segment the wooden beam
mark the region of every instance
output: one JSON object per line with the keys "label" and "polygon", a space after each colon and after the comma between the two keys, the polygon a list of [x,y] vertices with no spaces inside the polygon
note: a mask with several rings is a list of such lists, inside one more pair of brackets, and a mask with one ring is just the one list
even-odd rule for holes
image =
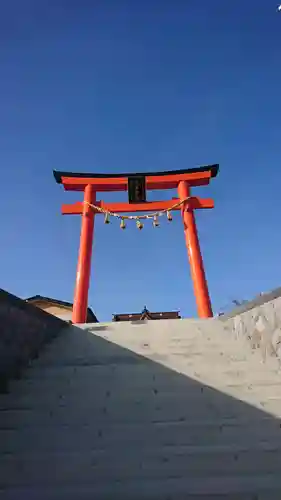
{"label": "wooden beam", "polygon": [[[146,176],[146,190],[153,190],[176,189],[180,181],[186,181],[191,186],[200,186],[209,184],[212,175],[211,171],[188,173],[178,174],[174,174],[163,176]],[[127,191],[128,187],[128,178],[124,177],[116,178],[86,178],[62,177],[62,183],[65,190],[78,191],[84,191],[86,185],[94,185],[96,192]]]}
{"label": "wooden beam", "polygon": [[[137,204],[121,203],[105,203],[102,201],[97,201],[95,204],[96,206],[108,211],[120,214],[123,213],[155,212],[163,210],[167,210],[175,204],[179,202],[179,199],[171,199],[173,200],[157,201],[149,202]],[[210,198],[191,197],[190,204],[192,209],[210,209],[214,208],[214,200]],[[78,202],[71,204],[63,204],[61,210],[63,215],[77,215],[82,214],[83,210],[83,202]],[[99,211],[93,209],[95,213],[100,213]],[[173,209],[176,210],[180,210],[180,207]]]}

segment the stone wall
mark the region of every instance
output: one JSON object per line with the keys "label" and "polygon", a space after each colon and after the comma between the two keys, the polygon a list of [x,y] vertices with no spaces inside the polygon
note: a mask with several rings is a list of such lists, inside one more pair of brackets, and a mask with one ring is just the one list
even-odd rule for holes
{"label": "stone wall", "polygon": [[259,295],[252,300],[246,302],[241,305],[236,307],[229,312],[223,314],[223,319],[225,319],[233,317],[263,305],[268,302],[271,302],[280,297],[281,297],[281,287],[275,289],[270,292],[263,293]]}
{"label": "stone wall", "polygon": [[43,345],[53,339],[66,326],[65,322],[29,304],[15,296],[0,288],[0,391],[6,390],[9,379],[18,376],[24,366],[26,366],[31,359],[37,356],[39,351]]}
{"label": "stone wall", "polygon": [[239,337],[243,336],[248,339],[253,349],[260,349],[263,361],[268,357],[277,357],[281,368],[281,297],[277,296],[272,300],[261,303],[263,297],[259,297],[260,303],[249,309],[249,305],[246,311],[239,313],[223,316],[219,318],[224,324],[226,330],[231,331],[234,335]]}

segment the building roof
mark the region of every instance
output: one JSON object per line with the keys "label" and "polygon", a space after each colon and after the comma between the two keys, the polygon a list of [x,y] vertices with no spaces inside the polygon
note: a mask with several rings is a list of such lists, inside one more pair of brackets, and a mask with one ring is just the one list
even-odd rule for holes
{"label": "building roof", "polygon": [[62,183],[62,177],[75,178],[119,178],[134,177],[143,176],[147,177],[152,176],[159,176],[183,174],[188,173],[192,174],[193,173],[206,172],[211,171],[211,177],[216,177],[218,173],[219,167],[218,163],[213,165],[210,165],[188,169],[154,172],[130,173],[113,173],[115,174],[100,173],[71,172],[53,170],[53,172],[55,179],[58,184]]}
{"label": "building roof", "polygon": [[[39,295],[35,295],[35,296],[28,297],[25,302],[30,302],[30,303],[38,301],[43,301],[48,303],[57,305],[71,308],[72,310],[73,304],[73,303],[52,298]],[[88,322],[92,322],[94,323],[98,322],[96,315],[94,313],[90,307],[88,307],[87,310],[87,318]]]}
{"label": "building roof", "polygon": [[127,313],[117,314],[113,315],[113,321],[142,321],[147,319],[150,320],[173,319],[180,319],[181,317],[178,311],[164,312],[150,312],[145,306],[141,313]]}

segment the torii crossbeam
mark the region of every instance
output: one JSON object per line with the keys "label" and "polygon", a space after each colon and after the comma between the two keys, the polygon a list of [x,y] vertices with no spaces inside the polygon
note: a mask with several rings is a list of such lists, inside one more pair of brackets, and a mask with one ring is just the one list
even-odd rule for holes
{"label": "torii crossbeam", "polygon": [[[53,171],[57,183],[63,184],[65,191],[84,191],[84,201],[71,204],[62,204],[62,215],[82,215],[80,243],[72,319],[73,323],[85,323],[87,313],[94,225],[95,214],[113,212],[117,214],[170,211],[171,210],[181,210],[184,226],[185,237],[198,312],[199,317],[204,318],[212,317],[212,310],[200,247],[194,214],[194,209],[210,209],[214,207],[214,201],[210,199],[204,199],[192,196],[190,188],[196,186],[208,185],[211,179],[217,176],[219,168],[218,164],[191,169],[151,173],[121,174],[101,174],[77,173]],[[141,198],[137,201],[126,203],[105,203],[101,200],[97,202],[97,192],[104,192],[127,191],[129,184],[140,181],[144,190],[161,190],[178,188],[178,198],[167,201],[156,201],[150,202]]]}

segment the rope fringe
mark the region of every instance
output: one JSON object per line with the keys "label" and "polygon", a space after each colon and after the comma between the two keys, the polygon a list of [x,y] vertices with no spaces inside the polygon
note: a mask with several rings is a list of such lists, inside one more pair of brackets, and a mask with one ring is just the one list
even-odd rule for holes
{"label": "rope fringe", "polygon": [[133,220],[137,221],[142,219],[152,219],[156,222],[157,218],[167,214],[168,221],[172,219],[170,212],[175,209],[182,205],[191,199],[191,197],[188,197],[176,203],[167,209],[158,212],[154,212],[149,214],[144,215],[128,216],[120,215],[97,206],[88,202],[84,201],[85,204],[99,212],[104,214],[106,218],[106,223],[108,223],[109,217],[115,217],[122,220]]}

